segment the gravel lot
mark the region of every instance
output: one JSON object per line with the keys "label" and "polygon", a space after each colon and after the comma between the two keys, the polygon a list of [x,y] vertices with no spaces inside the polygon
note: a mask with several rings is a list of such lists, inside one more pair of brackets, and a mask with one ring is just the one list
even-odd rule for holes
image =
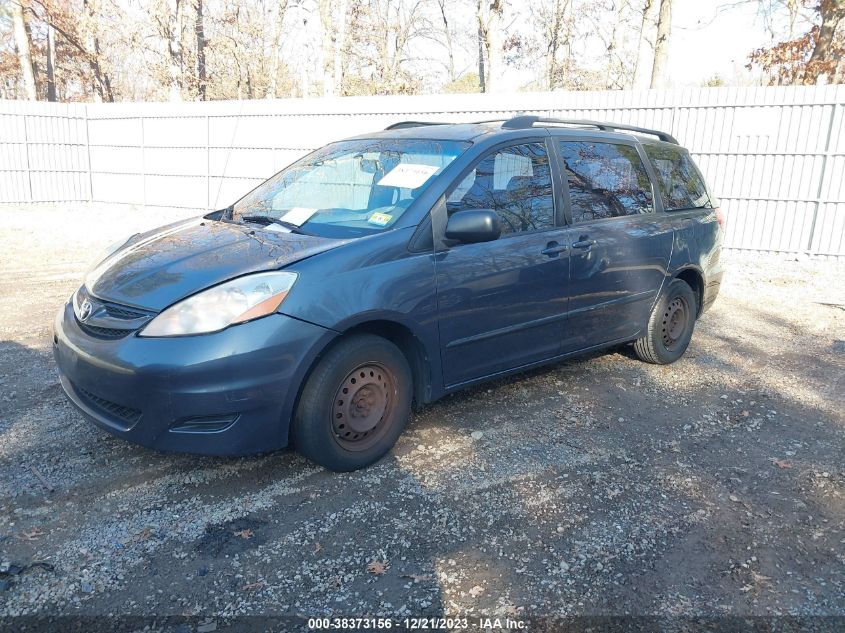
{"label": "gravel lot", "polygon": [[287,451],[239,460],[162,454],[118,441],[84,421],[64,399],[56,377],[50,349],[53,314],[77,286],[89,259],[118,237],[180,217],[180,213],[72,205],[65,208],[0,208],[0,511],[0,614],[188,615],[220,621],[237,614],[310,615],[566,615],[628,614],[669,616],[776,615],[845,615],[845,264],[728,256],[729,272],[717,305],[700,321],[687,356],[670,367],[648,366],[621,348],[458,393],[418,412],[392,454],[373,468],[352,474],[332,474]]}

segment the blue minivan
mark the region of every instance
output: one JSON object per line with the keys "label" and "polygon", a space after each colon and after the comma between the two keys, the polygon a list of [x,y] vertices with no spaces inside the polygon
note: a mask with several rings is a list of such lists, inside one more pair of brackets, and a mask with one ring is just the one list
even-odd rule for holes
{"label": "blue minivan", "polygon": [[424,404],[469,385],[597,349],[631,343],[638,357],[650,363],[672,363],[686,351],[697,318],[714,302],[721,282],[722,214],[689,153],[665,132],[599,122],[522,117],[468,124],[402,122],[379,132],[329,144],[281,171],[226,209],[134,236],[108,250],[55,318],[54,351],[62,385],[70,401],[90,420],[111,433],[155,449],[226,455],[271,451],[288,445],[325,467],[342,472],[367,466],[389,452],[407,423],[412,404]]}

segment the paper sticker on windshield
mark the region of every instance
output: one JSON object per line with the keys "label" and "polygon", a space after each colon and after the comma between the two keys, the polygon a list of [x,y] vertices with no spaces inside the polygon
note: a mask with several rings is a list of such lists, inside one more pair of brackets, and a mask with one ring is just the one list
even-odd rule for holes
{"label": "paper sticker on windshield", "polygon": [[300,226],[309,220],[319,209],[314,208],[294,207],[279,219],[287,222]]}
{"label": "paper sticker on windshield", "polygon": [[436,166],[422,164],[400,163],[383,177],[377,184],[381,186],[387,186],[412,189],[415,189],[421,186],[437,171],[438,167]]}
{"label": "paper sticker on windshield", "polygon": [[371,215],[368,219],[368,223],[380,226],[385,226],[391,222],[394,216],[388,214],[376,212]]}

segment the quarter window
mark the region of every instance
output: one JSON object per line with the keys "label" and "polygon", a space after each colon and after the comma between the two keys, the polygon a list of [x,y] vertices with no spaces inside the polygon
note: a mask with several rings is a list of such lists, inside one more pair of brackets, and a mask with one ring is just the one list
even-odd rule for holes
{"label": "quarter window", "polygon": [[657,174],[658,184],[666,211],[674,211],[699,208],[711,208],[712,206],[703,178],[688,153],[679,147],[664,145],[659,146],[645,145],[645,151]]}
{"label": "quarter window", "polygon": [[501,217],[503,234],[522,232],[550,228],[555,225],[554,201],[548,155],[544,143],[527,143],[497,150],[483,157],[447,198],[447,210],[450,215],[456,211],[470,209],[495,209]]}
{"label": "quarter window", "polygon": [[560,146],[568,181],[573,222],[583,222],[600,219],[650,213],[654,211],[651,183],[635,147],[621,144],[588,142],[561,142]]}

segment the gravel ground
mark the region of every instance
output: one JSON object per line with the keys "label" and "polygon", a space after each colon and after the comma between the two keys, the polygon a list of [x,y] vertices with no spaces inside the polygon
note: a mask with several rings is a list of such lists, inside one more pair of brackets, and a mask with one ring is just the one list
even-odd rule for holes
{"label": "gravel ground", "polygon": [[180,217],[178,212],[80,206],[0,209],[0,501],[0,616],[35,614],[187,615],[210,619],[205,630],[231,615],[510,615],[805,616],[845,614],[845,264],[727,256],[728,272],[719,301],[699,323],[688,355],[671,367],[646,366],[623,347],[468,390],[418,411],[392,454],[374,467],[352,474],[332,474],[287,451],[252,458],[226,459],[163,454],[120,442],[84,421],[64,399],[53,367],[50,338],[53,314],[77,286],[88,261],[105,245],[127,234]]}

